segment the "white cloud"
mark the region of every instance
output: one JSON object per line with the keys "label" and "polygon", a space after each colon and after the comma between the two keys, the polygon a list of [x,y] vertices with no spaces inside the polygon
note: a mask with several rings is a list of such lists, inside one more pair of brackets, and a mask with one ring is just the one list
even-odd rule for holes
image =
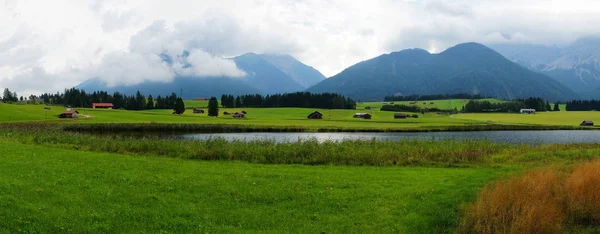
{"label": "white cloud", "polygon": [[[101,77],[111,83],[136,83],[144,80],[168,81],[178,74],[205,76],[232,76],[239,77],[245,75],[227,58],[249,52],[289,54],[330,76],[355,63],[381,54],[408,48],[420,47],[437,53],[457,43],[472,41],[487,43],[520,43],[567,44],[580,37],[600,34],[600,2],[592,0],[530,0],[427,0],[421,1],[375,0],[371,1],[321,0],[198,0],[175,0],[171,1],[153,0],[56,0],[52,1],[32,0],[5,0],[4,4],[0,3],[0,86],[26,92],[51,92],[74,86],[90,77]],[[174,61],[166,64],[159,54],[169,55]],[[181,56],[184,50],[190,52],[187,57]]]}

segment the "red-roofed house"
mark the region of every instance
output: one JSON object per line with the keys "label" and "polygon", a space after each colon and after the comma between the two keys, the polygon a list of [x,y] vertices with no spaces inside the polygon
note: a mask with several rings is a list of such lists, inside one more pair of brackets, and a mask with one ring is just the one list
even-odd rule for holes
{"label": "red-roofed house", "polygon": [[92,106],[94,109],[99,108],[111,109],[115,106],[111,103],[92,103]]}

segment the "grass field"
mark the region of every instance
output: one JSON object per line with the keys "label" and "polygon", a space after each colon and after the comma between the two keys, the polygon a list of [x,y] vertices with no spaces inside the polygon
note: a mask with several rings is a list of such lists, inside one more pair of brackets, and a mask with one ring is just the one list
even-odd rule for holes
{"label": "grass field", "polygon": [[[394,104],[404,105],[411,106],[416,106],[422,108],[433,108],[451,110],[456,109],[460,111],[464,105],[465,105],[471,100],[467,99],[450,99],[448,100],[435,100],[421,101],[417,101],[416,100],[414,104],[410,104],[410,101],[397,101],[393,102]],[[378,109],[382,107],[386,103],[392,104],[392,102],[366,102],[358,104],[357,109],[363,109],[368,106],[372,108]],[[497,99],[490,98],[488,99],[481,99],[481,101],[488,101],[492,103],[498,103],[504,101]]]}
{"label": "grass field", "polygon": [[[209,117],[205,114],[193,114],[190,109],[180,116],[171,114],[172,110],[153,110],[137,111],[94,109],[79,108],[78,110],[81,114],[90,116],[90,118],[81,118],[74,120],[59,120],[64,122],[83,123],[148,123],[152,122],[165,123],[193,123],[216,124],[234,124],[280,126],[298,126],[310,128],[328,127],[335,128],[373,128],[377,129],[396,128],[416,128],[422,126],[457,126],[476,123],[477,121],[464,120],[451,118],[446,115],[440,115],[433,113],[429,113],[416,118],[401,120],[393,120],[393,112],[382,112],[377,109],[369,111],[374,115],[371,120],[353,118],[353,114],[362,110],[317,110],[324,114],[323,120],[309,120],[305,117],[316,109],[305,108],[221,108],[219,117]],[[64,111],[63,107],[52,107],[50,111],[45,110],[43,105],[13,105],[0,103],[0,122],[45,121],[43,120],[58,121],[57,115]],[[223,115],[223,111],[238,112],[245,109],[248,113],[247,119],[234,119],[230,116]]]}
{"label": "grass field", "polygon": [[584,120],[591,120],[596,123],[600,123],[600,112],[594,111],[578,112],[563,111],[559,112],[538,112],[538,113],[529,115],[525,114],[492,113],[478,113],[458,114],[453,117],[457,119],[488,122],[506,124],[524,124],[547,125],[569,125],[574,126],[579,124]]}
{"label": "grass field", "polygon": [[7,142],[0,142],[3,151],[0,158],[0,233],[20,232],[137,233],[227,232],[269,233],[452,233],[458,221],[459,204],[471,200],[484,183],[511,170],[499,168],[399,168],[328,166],[262,165],[233,162],[209,162],[151,157],[139,157],[58,149]]}

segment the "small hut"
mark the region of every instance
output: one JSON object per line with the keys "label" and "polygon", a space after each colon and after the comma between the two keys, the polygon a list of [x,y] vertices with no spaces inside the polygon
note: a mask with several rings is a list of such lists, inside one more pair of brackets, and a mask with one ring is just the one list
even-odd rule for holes
{"label": "small hut", "polygon": [[193,113],[196,114],[204,114],[205,113],[204,110],[197,108],[193,108]]}
{"label": "small hut", "polygon": [[580,122],[580,126],[594,126],[594,122],[590,120],[584,120],[581,124]]}
{"label": "small hut", "polygon": [[520,109],[520,113],[523,114],[535,114],[536,112],[536,110],[534,109]]}
{"label": "small hut", "polygon": [[113,109],[114,105],[111,103],[92,103],[92,108],[95,109],[99,108],[108,109]]}
{"label": "small hut", "polygon": [[352,117],[355,118],[370,119],[371,119],[372,115],[371,117],[371,114],[365,113],[354,113],[356,114]]}
{"label": "small hut", "polygon": [[235,118],[245,118],[245,114],[243,113],[239,113],[237,112],[233,114],[232,117]]}
{"label": "small hut", "polygon": [[79,112],[75,110],[69,109],[68,109],[62,113],[57,116],[60,118],[78,118],[78,116]]}
{"label": "small hut", "polygon": [[323,114],[317,111],[312,112],[310,115],[307,116],[308,119],[322,119],[323,115]]}
{"label": "small hut", "polygon": [[225,111],[224,110],[223,115],[231,115],[229,112]]}
{"label": "small hut", "polygon": [[403,113],[395,113],[394,115],[394,119],[406,119],[411,117],[407,114]]}

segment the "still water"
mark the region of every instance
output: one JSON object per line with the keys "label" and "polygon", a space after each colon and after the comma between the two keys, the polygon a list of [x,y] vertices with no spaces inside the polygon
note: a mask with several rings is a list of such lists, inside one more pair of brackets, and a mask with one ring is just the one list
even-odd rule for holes
{"label": "still water", "polygon": [[401,133],[231,133],[191,134],[177,135],[176,137],[187,139],[204,140],[218,138],[222,138],[231,141],[240,141],[273,140],[279,142],[292,142],[300,140],[304,140],[315,139],[321,142],[328,141],[355,140],[382,140],[393,141],[405,139],[422,139],[429,140],[433,139],[437,140],[448,139],[460,140],[477,139],[485,139],[493,142],[519,144],[540,144],[563,143],[589,143],[600,142],[600,131],[576,131],[556,130],[554,131],[484,131],[462,132],[423,132]]}

